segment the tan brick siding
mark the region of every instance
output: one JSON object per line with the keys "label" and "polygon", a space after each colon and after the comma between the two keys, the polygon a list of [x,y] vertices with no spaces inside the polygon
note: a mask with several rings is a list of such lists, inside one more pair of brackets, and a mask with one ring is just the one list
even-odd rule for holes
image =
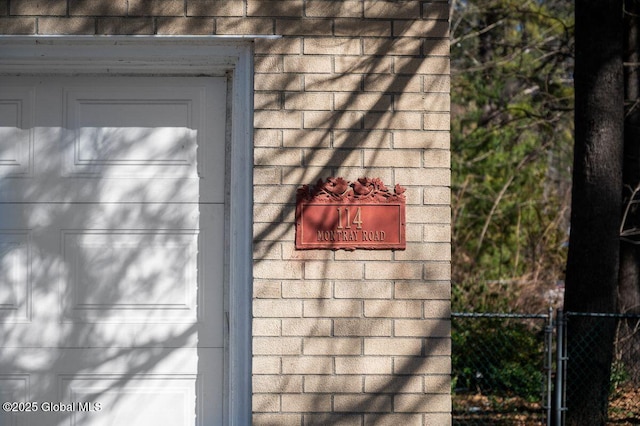
{"label": "tan brick siding", "polygon": [[[264,293],[260,286],[273,286],[275,269],[282,276],[280,292],[269,291],[271,301],[302,300],[301,316],[290,316],[300,308],[293,305],[287,314],[274,307],[268,319],[281,320],[280,336],[270,326],[264,336],[281,354],[280,374],[290,379],[265,387],[257,374],[254,380],[254,395],[280,393],[280,412],[270,411],[268,406],[254,412],[254,424],[361,424],[417,425],[450,423],[450,323],[450,226],[449,85],[447,6],[446,2],[357,2],[307,1],[303,20],[276,19],[276,32],[287,37],[270,47],[266,40],[257,44],[256,90],[262,104],[255,121],[261,149],[256,151],[256,160],[266,177],[281,176],[276,194],[273,180],[255,182],[255,192],[265,191],[254,211],[266,221],[255,241],[272,247],[256,254],[254,272],[266,271],[256,278],[255,294]],[[387,183],[407,186],[407,251],[303,252],[293,250],[294,189],[333,174],[352,180],[362,175],[379,176]],[[302,266],[302,278],[287,278],[291,261]],[[272,208],[274,203],[281,207],[280,215]],[[291,386],[302,381],[302,390]]]}
{"label": "tan brick siding", "polygon": [[[230,35],[251,34],[282,35],[280,39],[255,40],[254,190],[253,419],[255,425],[409,425],[450,424],[450,269],[449,40],[447,1],[388,0],[148,0],[14,0],[0,2],[0,34],[93,34]],[[333,175],[353,180],[361,176],[379,177],[388,185],[401,184],[407,188],[407,249],[403,251],[298,251],[294,249],[295,189]]]}

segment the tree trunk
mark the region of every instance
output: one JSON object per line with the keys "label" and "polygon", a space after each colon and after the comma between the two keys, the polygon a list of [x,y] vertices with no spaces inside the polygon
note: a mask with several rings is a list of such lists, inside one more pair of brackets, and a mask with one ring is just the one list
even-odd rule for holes
{"label": "tree trunk", "polygon": [[[619,228],[622,199],[623,124],[624,118],[623,101],[622,44],[623,36],[622,13],[622,0],[580,0],[576,2],[575,119],[575,137],[571,226],[566,281],[565,310],[575,312],[615,312],[620,256]],[[604,425],[606,420],[610,370],[615,323],[608,319],[571,316],[568,323],[567,426]]]}

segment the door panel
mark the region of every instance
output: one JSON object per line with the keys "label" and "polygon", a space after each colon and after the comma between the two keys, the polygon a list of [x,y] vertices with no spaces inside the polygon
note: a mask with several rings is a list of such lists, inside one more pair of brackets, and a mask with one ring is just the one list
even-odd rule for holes
{"label": "door panel", "polygon": [[[222,425],[222,387],[218,385],[223,381],[223,366],[215,361],[223,356],[223,349],[177,349],[152,351],[136,348],[64,349],[46,348],[32,349],[2,348],[0,354],[4,358],[13,357],[20,360],[14,366],[14,373],[0,375],[0,388],[3,401],[37,402],[37,412],[10,413],[4,412],[0,415],[0,424],[39,426],[64,425],[156,425],[160,426],[191,425]],[[50,369],[55,369],[56,375],[50,373]]]}
{"label": "door panel", "polygon": [[67,152],[68,175],[81,175],[124,177],[196,177],[198,137],[202,137],[200,114],[204,100],[202,88],[160,87],[131,91],[128,87],[91,87],[65,90],[63,95],[66,102],[65,117],[66,128],[72,132]]}
{"label": "door panel", "polygon": [[0,93],[0,177],[26,177],[30,175],[32,168],[33,134],[33,114],[34,92],[33,87],[3,87]]}

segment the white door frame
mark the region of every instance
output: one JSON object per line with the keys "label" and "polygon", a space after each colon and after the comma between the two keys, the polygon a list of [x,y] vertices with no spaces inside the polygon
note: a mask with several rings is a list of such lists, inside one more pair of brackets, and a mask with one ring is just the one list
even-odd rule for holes
{"label": "white door frame", "polygon": [[231,425],[251,425],[251,349],[252,245],[252,193],[253,147],[252,143],[253,85],[253,54],[251,37],[189,36],[0,36],[0,74],[104,74],[193,76],[198,75],[227,75],[229,79],[228,101],[230,105],[228,139],[227,182],[219,182],[228,189],[226,260],[226,298],[225,315],[228,332],[225,359],[225,404],[224,423]]}

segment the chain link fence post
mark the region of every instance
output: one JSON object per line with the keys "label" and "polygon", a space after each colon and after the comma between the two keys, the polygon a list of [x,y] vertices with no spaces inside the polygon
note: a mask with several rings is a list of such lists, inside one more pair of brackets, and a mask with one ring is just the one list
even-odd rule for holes
{"label": "chain link fence post", "polygon": [[567,361],[566,350],[566,318],[563,310],[558,310],[556,317],[556,362],[555,377],[554,396],[553,419],[552,426],[564,426],[564,414],[566,410],[565,403],[566,396],[565,392],[566,366]]}
{"label": "chain link fence post", "polygon": [[548,311],[548,315],[545,328],[545,343],[544,347],[545,355],[545,360],[544,367],[546,374],[545,405],[544,407],[546,411],[546,426],[551,426],[552,416],[553,394],[553,375],[554,371],[553,364],[553,344],[554,324],[553,309],[550,307]]}

